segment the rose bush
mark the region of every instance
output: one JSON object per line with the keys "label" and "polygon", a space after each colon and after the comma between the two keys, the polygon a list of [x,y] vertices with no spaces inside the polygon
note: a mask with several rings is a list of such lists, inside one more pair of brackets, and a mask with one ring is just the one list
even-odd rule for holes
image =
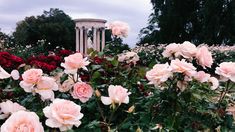
{"label": "rose bush", "polygon": [[[234,105],[234,62],[229,61],[218,63],[208,47],[204,46],[196,46],[189,42],[181,44],[172,44],[166,47],[162,47],[162,52],[147,50],[151,61],[146,60],[149,56],[141,54],[137,50],[127,51],[118,55],[108,55],[101,52],[92,51],[86,56],[79,53],[72,53],[65,50],[54,54],[33,56],[35,60],[57,66],[52,70],[48,70],[33,64],[27,63],[16,70],[2,68],[0,74],[0,117],[1,131],[12,130],[16,129],[21,130],[31,130],[32,132],[47,131],[116,131],[205,131],[234,131],[235,124],[233,123]],[[141,53],[146,52],[142,49]]]}

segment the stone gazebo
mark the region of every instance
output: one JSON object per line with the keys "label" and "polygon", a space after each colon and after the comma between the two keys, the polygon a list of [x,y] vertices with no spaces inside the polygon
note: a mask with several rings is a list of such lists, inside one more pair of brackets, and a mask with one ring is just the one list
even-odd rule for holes
{"label": "stone gazebo", "polygon": [[105,46],[105,23],[108,21],[101,19],[75,19],[76,27],[75,26],[76,32],[76,51],[78,51],[81,53],[86,54],[88,48],[93,48],[93,49],[98,51],[102,51]]}

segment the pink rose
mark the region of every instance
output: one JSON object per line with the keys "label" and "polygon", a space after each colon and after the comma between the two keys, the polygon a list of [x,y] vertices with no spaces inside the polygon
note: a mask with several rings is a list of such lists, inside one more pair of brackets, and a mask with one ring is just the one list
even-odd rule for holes
{"label": "pink rose", "polygon": [[115,21],[113,22],[108,25],[108,29],[111,29],[113,35],[119,37],[127,37],[128,35],[128,33],[130,29],[129,25],[127,23],[119,21]]}
{"label": "pink rose", "polygon": [[224,62],[220,64],[218,68],[217,66],[215,73],[221,76],[221,80],[223,81],[227,81],[229,79],[234,82],[235,82],[235,72],[234,67],[235,69],[235,63],[233,62]]}
{"label": "pink rose", "polygon": [[62,99],[55,99],[51,104],[43,109],[43,111],[44,115],[48,118],[46,121],[46,125],[52,128],[59,128],[61,132],[62,131],[65,131],[71,129],[73,129],[72,128],[74,124],[77,128],[81,123],[80,119],[83,117],[83,114],[80,112],[81,108],[80,106],[71,101]]}
{"label": "pink rose", "polygon": [[77,53],[70,55],[67,57],[65,57],[65,62],[60,64],[62,65],[61,66],[65,68],[65,73],[69,74],[69,73],[73,74],[77,73],[77,70],[81,68],[85,69],[86,70],[87,70],[86,66],[90,64],[89,63],[91,62],[87,61],[87,58],[83,58],[82,54],[80,53]]}
{"label": "pink rose", "polygon": [[12,76],[7,72],[0,66],[0,79],[4,79],[9,78]]}
{"label": "pink rose", "polygon": [[49,99],[53,100],[54,98],[54,91],[58,90],[58,86],[55,79],[50,77],[42,76],[42,70],[40,69],[32,69],[25,71],[22,76],[23,77],[23,81],[20,82],[20,86],[24,89],[25,92],[28,92],[37,93],[41,95],[41,98],[44,102],[44,100]]}
{"label": "pink rose", "polygon": [[22,75],[23,80],[20,82],[20,86],[24,89],[25,92],[30,92],[34,91],[34,86],[41,80],[43,72],[41,69],[30,69],[26,71],[25,71]]}
{"label": "pink rose", "polygon": [[132,62],[134,65],[139,61],[139,57],[137,53],[133,52],[128,52],[120,54],[118,56],[118,61],[120,62],[124,62],[128,63],[128,64]]}
{"label": "pink rose", "polygon": [[209,82],[212,84],[211,89],[212,90],[214,90],[218,88],[219,87],[219,83],[218,79],[214,77],[210,77],[208,81]]}
{"label": "pink rose", "polygon": [[108,89],[108,91],[109,97],[107,97],[101,96],[101,100],[103,104],[108,105],[112,104],[113,103],[118,103],[120,105],[122,103],[128,104],[129,102],[129,95],[132,93],[128,92],[128,90],[119,85],[110,85]]}
{"label": "pink rose", "polygon": [[194,76],[194,80],[195,79],[200,82],[203,83],[208,81],[210,77],[210,74],[208,74],[203,71],[201,71],[197,72]]}
{"label": "pink rose", "polygon": [[162,54],[164,57],[170,57],[175,56],[176,58],[179,54],[180,50],[180,44],[173,43],[168,45],[165,47],[165,49]]}
{"label": "pink rose", "polygon": [[0,103],[0,119],[4,119],[6,118],[11,114],[18,111],[22,110],[26,110],[26,108],[22,106],[17,103],[13,103],[12,101],[8,100],[5,102]]}
{"label": "pink rose", "polygon": [[168,63],[164,64],[157,64],[152,68],[154,69],[152,69],[146,73],[146,75],[147,79],[151,82],[149,83],[152,84],[158,85],[168,80],[168,78],[172,76],[173,75]]}
{"label": "pink rose", "polygon": [[19,71],[17,70],[12,70],[11,72],[11,76],[14,80],[18,80],[20,77]]}
{"label": "pink rose", "polygon": [[70,78],[69,78],[63,82],[62,85],[59,86],[59,91],[62,92],[68,92],[71,88],[72,90],[73,84],[74,86],[74,81]]}
{"label": "pink rose", "polygon": [[187,63],[183,58],[181,61],[178,59],[175,60],[172,60],[171,63],[170,67],[171,67],[173,72],[182,73],[190,77],[194,75],[196,72],[195,70],[197,69],[191,64],[193,63]]}
{"label": "pink rose", "polygon": [[187,58],[192,58],[196,55],[197,51],[197,50],[196,46],[188,41],[185,41],[184,43],[180,45],[180,55],[183,56],[183,57],[189,59]]}
{"label": "pink rose", "polygon": [[196,54],[196,58],[197,58],[199,64],[205,68],[206,67],[211,67],[211,66],[213,62],[211,51],[210,53],[208,49],[206,46],[203,46],[199,48]]}
{"label": "pink rose", "polygon": [[1,127],[1,132],[44,132],[43,127],[39,120],[39,117],[33,112],[20,111],[13,113],[5,122]]}
{"label": "pink rose", "polygon": [[34,84],[41,80],[41,79],[43,72],[41,69],[30,69],[26,71],[22,74],[23,81],[28,84]]}
{"label": "pink rose", "polygon": [[42,77],[42,78],[37,84],[36,89],[35,87],[35,92],[41,95],[41,99],[44,100],[48,99],[53,100],[54,98],[54,92],[52,91],[56,91],[58,90],[58,86],[55,79],[54,78],[46,77]]}
{"label": "pink rose", "polygon": [[120,32],[122,32],[120,27],[113,27],[112,30],[112,34],[118,36],[122,36],[122,33]]}
{"label": "pink rose", "polygon": [[74,99],[78,99],[83,103],[87,102],[89,99],[90,98],[92,97],[93,91],[92,87],[90,85],[83,82],[76,82],[78,83],[74,84],[73,88],[72,95]]}

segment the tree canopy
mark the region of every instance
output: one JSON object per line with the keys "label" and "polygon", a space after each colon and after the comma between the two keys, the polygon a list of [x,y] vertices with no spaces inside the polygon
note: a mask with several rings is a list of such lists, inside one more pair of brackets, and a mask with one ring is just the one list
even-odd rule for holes
{"label": "tree canopy", "polygon": [[173,42],[180,43],[187,40],[193,42],[197,44],[203,43],[212,44],[225,44],[230,45],[234,44],[235,40],[235,1],[231,0],[151,0],[153,7],[153,12],[150,16],[149,21],[149,26],[141,30],[140,37],[140,43],[171,43]]}
{"label": "tree canopy", "polygon": [[52,8],[48,11],[44,11],[42,15],[26,17],[24,20],[17,23],[16,31],[13,34],[16,44],[23,45],[30,45],[28,44],[34,45],[36,44],[38,40],[46,40],[47,43],[50,43],[50,45],[47,45],[48,49],[52,49],[56,47],[57,46],[61,46],[67,49],[74,49],[75,47],[75,24],[73,20],[66,14],[63,11],[56,8]]}

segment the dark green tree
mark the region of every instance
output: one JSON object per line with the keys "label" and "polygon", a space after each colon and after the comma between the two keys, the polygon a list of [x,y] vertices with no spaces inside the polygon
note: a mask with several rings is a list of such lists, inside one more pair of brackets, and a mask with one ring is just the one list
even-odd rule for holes
{"label": "dark green tree", "polygon": [[37,41],[40,40],[46,40],[47,43],[51,44],[46,46],[49,50],[54,48],[57,46],[61,46],[67,49],[74,49],[75,47],[75,24],[73,20],[66,14],[63,11],[56,8],[54,10],[53,8],[48,11],[44,11],[43,15],[26,17],[24,20],[17,23],[16,31],[13,34],[16,44],[22,45],[26,45],[30,44],[32,45],[36,45]]}
{"label": "dark green tree", "polygon": [[1,31],[1,27],[0,30],[0,49],[3,50],[5,49],[3,48],[8,48],[13,46],[14,43],[13,38],[11,35],[6,34]]}
{"label": "dark green tree", "polygon": [[140,43],[170,43],[175,42],[180,43],[187,40],[193,42],[197,44],[201,43],[216,44],[233,44],[235,41],[234,37],[235,35],[235,1],[231,0],[151,0],[153,7],[153,13],[150,15],[149,24],[147,27],[142,29],[140,35]]}

